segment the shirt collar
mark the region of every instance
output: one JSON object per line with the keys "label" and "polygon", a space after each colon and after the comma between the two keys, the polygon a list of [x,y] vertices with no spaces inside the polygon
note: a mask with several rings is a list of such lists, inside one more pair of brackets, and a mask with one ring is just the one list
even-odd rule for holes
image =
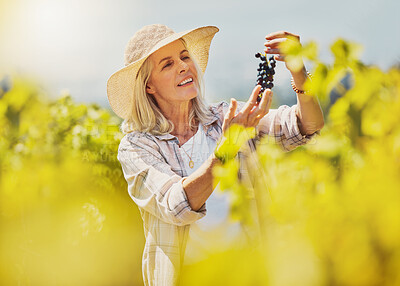
{"label": "shirt collar", "polygon": [[[211,106],[210,108],[211,114],[212,112],[211,118],[210,120],[203,124],[203,127],[206,132],[206,135],[209,135],[214,138],[214,137],[218,137],[218,134],[210,134],[209,126],[216,122],[219,118],[218,114],[215,109],[215,107]],[[166,134],[162,135],[153,135],[159,140],[166,140],[164,141],[170,140],[177,139],[177,137],[173,135],[169,134]]]}
{"label": "shirt collar", "polygon": [[169,134],[165,134],[163,135],[153,135],[159,140],[171,140],[176,138],[177,140],[177,137],[173,135]]}
{"label": "shirt collar", "polygon": [[219,119],[218,115],[216,115],[213,111],[212,118],[212,119],[205,123],[204,126],[208,126],[212,124]]}

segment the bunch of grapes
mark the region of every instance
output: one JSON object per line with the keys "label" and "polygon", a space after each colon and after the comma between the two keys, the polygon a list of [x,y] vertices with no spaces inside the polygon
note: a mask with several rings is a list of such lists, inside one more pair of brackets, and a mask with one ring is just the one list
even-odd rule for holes
{"label": "bunch of grapes", "polygon": [[258,75],[256,85],[261,85],[261,87],[260,92],[258,96],[257,101],[258,103],[261,99],[263,93],[267,88],[270,89],[274,86],[273,83],[273,77],[275,73],[276,59],[275,61],[274,56],[270,56],[268,60],[266,54],[257,53],[256,52],[255,57],[260,59],[262,61],[259,65],[258,71]]}

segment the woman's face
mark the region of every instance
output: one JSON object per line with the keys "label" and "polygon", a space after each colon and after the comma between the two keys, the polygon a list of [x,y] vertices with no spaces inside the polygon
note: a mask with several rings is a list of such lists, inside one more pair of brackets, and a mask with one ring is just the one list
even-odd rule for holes
{"label": "woman's face", "polygon": [[153,68],[146,87],[146,92],[153,95],[159,105],[168,105],[185,102],[189,101],[197,96],[199,91],[197,75],[194,62],[190,57],[188,52],[183,44],[180,40],[176,40],[151,55],[149,59],[152,63]]}

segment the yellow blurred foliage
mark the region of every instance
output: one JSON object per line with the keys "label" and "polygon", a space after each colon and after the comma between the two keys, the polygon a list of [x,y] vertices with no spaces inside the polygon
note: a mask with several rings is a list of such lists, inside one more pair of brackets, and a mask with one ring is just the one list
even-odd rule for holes
{"label": "yellow blurred foliage", "polygon": [[[181,285],[270,285],[275,286],[298,285],[400,285],[400,141],[400,72],[396,67],[385,72],[374,66],[366,66],[358,60],[359,46],[340,39],[331,46],[335,59],[332,65],[320,62],[316,54],[316,44],[292,47],[293,58],[306,57],[314,63],[313,78],[306,85],[320,99],[325,115],[325,127],[317,138],[289,153],[284,153],[272,138],[261,138],[254,153],[242,149],[244,159],[248,160],[254,191],[238,176],[239,162],[230,155],[254,134],[254,130],[231,130],[241,140],[231,140],[218,151],[230,161],[214,170],[214,175],[219,178],[221,190],[232,192],[231,218],[245,225],[252,223],[248,194],[256,195],[258,219],[262,241],[257,245],[218,251],[201,262],[184,266]],[[15,76],[8,82],[2,79],[0,91],[0,285],[142,285],[141,262],[144,241],[141,219],[137,208],[129,197],[119,163],[116,158],[119,141],[122,136],[118,128],[120,121],[107,110],[96,105],[77,104],[66,94],[53,101],[36,84]],[[346,77],[351,84],[343,84]]]}
{"label": "yellow blurred foliage", "polygon": [[111,116],[110,112],[95,105],[79,105],[74,103],[68,94],[56,100],[50,100],[38,87],[27,80],[16,77],[12,79],[12,87],[0,89],[1,136],[0,151],[0,223],[1,227],[0,244],[0,285],[142,285],[141,259],[144,242],[140,215],[136,207],[127,194],[125,181],[116,157],[118,144],[122,135],[118,131],[119,119]]}
{"label": "yellow blurred foliage", "polygon": [[[254,284],[250,272],[243,272],[243,276],[249,276],[245,282],[228,284],[236,285],[400,285],[400,158],[399,154],[400,130],[399,119],[400,109],[400,72],[397,67],[385,72],[374,66],[366,66],[357,59],[361,48],[356,44],[339,39],[331,47],[335,59],[332,65],[320,62],[308,49],[314,46],[287,46],[287,52],[293,52],[293,58],[310,54],[315,67],[312,79],[307,82],[307,88],[320,98],[325,114],[325,127],[315,141],[286,154],[268,137],[261,140],[257,148],[258,167],[251,170],[256,186],[255,192],[258,197],[258,210],[262,232],[261,248],[258,252],[266,266],[266,271],[256,273],[264,278],[261,284]],[[245,223],[248,212],[241,209],[241,213],[234,215]],[[229,178],[229,185],[240,184],[240,179],[236,176]],[[200,273],[185,273],[194,280],[202,278]],[[234,262],[244,264],[238,256]],[[343,84],[346,76],[351,85]],[[268,192],[272,193],[269,198],[264,195]],[[225,174],[221,170],[214,175]],[[218,176],[222,180],[227,180],[225,176]]]}

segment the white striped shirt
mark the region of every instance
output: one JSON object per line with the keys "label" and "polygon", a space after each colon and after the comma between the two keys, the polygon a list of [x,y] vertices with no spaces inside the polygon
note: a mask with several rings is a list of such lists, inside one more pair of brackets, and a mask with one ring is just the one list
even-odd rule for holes
{"label": "white striped shirt", "polygon": [[[128,184],[128,192],[139,208],[143,221],[145,240],[145,245],[142,262],[144,285],[176,285],[183,262],[190,225],[206,215],[206,203],[197,211],[192,210],[182,185],[183,178],[188,176],[179,147],[177,137],[170,134],[162,135],[153,135],[149,133],[132,132],[122,137],[118,151],[118,159],[121,164],[124,176]],[[288,151],[308,142],[314,135],[304,136],[299,132],[298,121],[295,111],[296,106],[281,106],[277,109],[271,109],[258,126],[258,134],[263,135],[267,134],[275,137],[276,142],[280,143],[284,150]],[[214,118],[202,126],[206,136],[212,141],[217,142],[222,133],[222,123],[229,106],[225,101],[209,106]],[[244,103],[239,103],[238,112]]]}

